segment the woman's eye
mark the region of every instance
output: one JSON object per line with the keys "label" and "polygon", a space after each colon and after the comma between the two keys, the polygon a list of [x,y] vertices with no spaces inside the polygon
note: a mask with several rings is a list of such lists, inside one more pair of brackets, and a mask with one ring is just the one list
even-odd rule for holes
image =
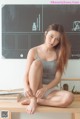
{"label": "woman's eye", "polygon": [[56,37],[55,40],[59,41]]}
{"label": "woman's eye", "polygon": [[57,39],[57,41],[60,41],[60,39]]}
{"label": "woman's eye", "polygon": [[52,38],[53,38],[53,36],[49,36]]}

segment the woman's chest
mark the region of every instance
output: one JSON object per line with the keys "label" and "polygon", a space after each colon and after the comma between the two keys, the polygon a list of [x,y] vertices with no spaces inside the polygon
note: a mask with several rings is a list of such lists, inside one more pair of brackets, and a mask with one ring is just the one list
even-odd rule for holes
{"label": "woman's chest", "polygon": [[41,50],[38,54],[40,58],[45,60],[48,61],[56,60],[57,59],[56,54],[57,53],[51,52],[53,53],[47,52],[41,52]]}

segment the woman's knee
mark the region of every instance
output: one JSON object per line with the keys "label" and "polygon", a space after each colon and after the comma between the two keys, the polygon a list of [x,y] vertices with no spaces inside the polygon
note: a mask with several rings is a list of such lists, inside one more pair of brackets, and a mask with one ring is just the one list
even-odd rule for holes
{"label": "woman's knee", "polygon": [[31,66],[32,67],[39,69],[42,69],[43,68],[42,63],[40,60],[37,60],[33,61],[33,62]]}
{"label": "woman's knee", "polygon": [[70,105],[73,101],[74,100],[74,96],[71,92],[67,92],[64,96],[64,97],[62,101],[62,107],[66,107]]}

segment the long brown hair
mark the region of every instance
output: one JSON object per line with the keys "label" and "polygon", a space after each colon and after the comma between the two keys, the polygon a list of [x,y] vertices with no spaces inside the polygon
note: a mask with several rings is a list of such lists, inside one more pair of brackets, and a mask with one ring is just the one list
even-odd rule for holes
{"label": "long brown hair", "polygon": [[52,24],[51,26],[50,24],[46,31],[48,32],[49,31],[54,30],[60,33],[61,35],[60,42],[55,46],[55,50],[58,55],[57,56],[57,70],[59,70],[62,74],[64,70],[65,67],[66,69],[67,64],[70,54],[70,45],[65,32],[64,33],[64,29],[62,25],[58,24]]}

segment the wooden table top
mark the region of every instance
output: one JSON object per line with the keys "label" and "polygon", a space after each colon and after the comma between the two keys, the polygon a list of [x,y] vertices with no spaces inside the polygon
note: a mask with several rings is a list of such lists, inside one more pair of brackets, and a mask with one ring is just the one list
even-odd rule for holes
{"label": "wooden table top", "polygon": [[[36,111],[37,112],[68,112],[72,113],[76,112],[80,112],[80,101],[74,101],[69,107],[65,108],[59,108],[46,106],[42,106],[38,105]],[[28,105],[23,105],[19,102],[12,100],[14,101],[10,100],[12,101],[9,100],[7,101],[0,101],[0,110],[8,110],[12,112],[26,112],[26,106]]]}

